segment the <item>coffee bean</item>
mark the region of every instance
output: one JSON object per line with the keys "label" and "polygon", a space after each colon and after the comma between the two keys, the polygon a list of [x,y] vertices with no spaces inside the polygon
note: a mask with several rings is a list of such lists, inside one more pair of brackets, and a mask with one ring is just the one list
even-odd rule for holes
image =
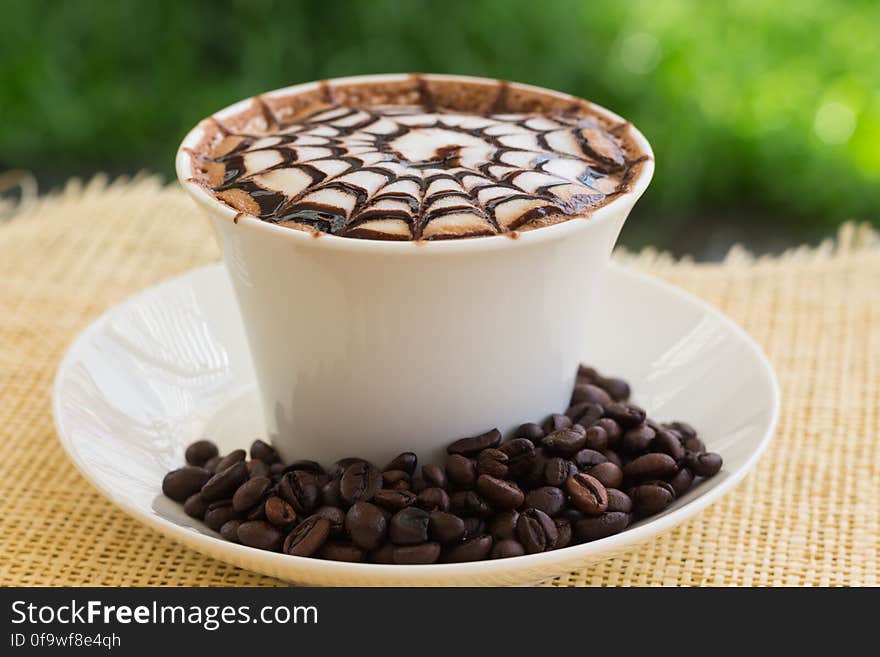
{"label": "coffee bean", "polygon": [[382,476],[379,470],[369,463],[361,460],[349,466],[344,472],[340,480],[340,493],[343,501],[350,505],[358,501],[369,501],[381,487],[382,481]]}
{"label": "coffee bean", "polygon": [[474,461],[466,457],[459,454],[452,454],[447,458],[446,465],[446,475],[449,482],[453,485],[464,489],[472,487],[476,480],[476,470]]}
{"label": "coffee bean", "polygon": [[566,547],[571,543],[573,532],[571,523],[566,518],[558,517],[553,519],[557,529],[558,537],[552,549],[560,549]]}
{"label": "coffee bean", "polygon": [[418,460],[416,454],[412,452],[403,452],[390,461],[382,471],[401,470],[412,476],[416,469]]}
{"label": "coffee bean", "polygon": [[493,509],[485,499],[475,491],[469,490],[464,493],[463,513],[480,518],[487,518],[492,515]]}
{"label": "coffee bean", "polygon": [[400,510],[392,516],[389,525],[389,535],[391,542],[397,545],[413,545],[426,542],[428,538],[429,513],[421,509],[413,506]]}
{"label": "coffee bean", "polygon": [[525,497],[524,505],[526,509],[533,508],[540,510],[552,517],[556,516],[564,509],[566,501],[565,494],[560,488],[551,486],[546,486],[540,488],[534,489],[528,493]]}
{"label": "coffee bean", "polygon": [[685,458],[685,462],[694,475],[702,477],[711,477],[719,472],[723,464],[722,458],[719,454],[710,452],[700,453],[692,453],[687,454]]}
{"label": "coffee bean", "polygon": [[[314,475],[306,471],[297,470],[285,474],[279,483],[278,490],[279,496],[289,503],[300,517],[304,517],[310,514],[317,507],[320,500],[320,492]],[[325,498],[324,503],[328,503]]]}
{"label": "coffee bean", "polygon": [[575,454],[572,461],[578,469],[585,470],[593,467],[598,464],[605,463],[608,459],[604,453],[593,449],[584,448]]}
{"label": "coffee bean", "polygon": [[490,558],[494,559],[521,556],[526,553],[523,547],[518,541],[511,539],[505,539],[496,542],[490,553]]}
{"label": "coffee bean", "polygon": [[393,563],[402,565],[425,564],[433,564],[439,559],[441,552],[441,547],[439,543],[433,542],[427,542],[418,545],[404,546],[395,546],[393,549]]}
{"label": "coffee bean", "polygon": [[271,478],[271,471],[270,467],[262,461],[257,459],[246,461],[246,466],[249,478],[254,479],[252,478],[262,477]]}
{"label": "coffee bean", "polygon": [[447,488],[447,480],[445,472],[441,467],[435,464],[422,465],[422,477],[424,480],[426,487],[432,487]]}
{"label": "coffee bean", "polygon": [[391,490],[383,489],[376,492],[372,500],[374,504],[391,511],[395,512],[412,505],[416,503],[417,497],[412,491],[400,490]]}
{"label": "coffee bean", "polygon": [[533,423],[527,423],[520,425],[514,433],[514,439],[520,438],[528,440],[534,444],[538,443],[544,438],[545,433],[540,425]]}
{"label": "coffee bean", "polygon": [[648,449],[656,434],[654,430],[646,424],[641,424],[624,432],[621,441],[621,450],[628,454],[639,454],[644,452]]}
{"label": "coffee bean", "polygon": [[601,419],[604,413],[603,407],[598,404],[590,402],[582,402],[571,409],[579,409],[572,417],[574,423],[584,427],[586,429],[593,425]]}
{"label": "coffee bean", "polygon": [[282,533],[273,525],[264,521],[249,521],[241,524],[237,530],[237,536],[242,544],[259,549],[274,551],[278,551],[281,546],[282,540]]}
{"label": "coffee bean", "polygon": [[204,468],[193,466],[185,466],[185,467],[174,470],[165,475],[162,482],[162,490],[164,495],[177,502],[183,502],[189,497],[200,490],[212,477],[211,473]]}
{"label": "coffee bean", "polygon": [[690,489],[693,483],[694,476],[688,467],[682,467],[675,476],[670,479],[669,482],[675,493],[676,497],[680,497]]}
{"label": "coffee bean", "polygon": [[607,432],[601,426],[595,425],[587,428],[585,434],[584,447],[595,450],[601,450],[607,448],[609,443]]}
{"label": "coffee bean", "polygon": [[238,487],[246,481],[248,477],[247,468],[243,461],[239,461],[224,469],[219,471],[204,483],[201,489],[201,493],[204,499],[208,502],[224,499],[231,498]]}
{"label": "coffee bean", "polygon": [[544,480],[547,485],[561,487],[568,478],[577,472],[577,466],[570,461],[561,457],[554,457],[547,460],[544,469]]}
{"label": "coffee bean", "polygon": [[451,563],[474,561],[483,560],[489,555],[493,546],[493,540],[491,536],[484,534],[466,540],[453,547],[447,549],[444,555],[444,561]]}
{"label": "coffee bean", "polygon": [[575,536],[580,540],[586,542],[597,540],[616,534],[626,529],[630,522],[630,514],[622,512],[607,512],[598,516],[585,518],[576,522],[573,527]]}
{"label": "coffee bean", "polygon": [[406,471],[400,470],[390,470],[382,472],[382,485],[387,488],[394,488],[396,484],[402,481],[407,482],[409,481],[411,477]]}
{"label": "coffee bean", "polygon": [[617,452],[611,449],[604,449],[599,452],[605,457],[607,461],[613,463],[622,469],[624,464]]}
{"label": "coffee bean", "polygon": [[324,559],[336,561],[357,563],[365,561],[366,557],[366,553],[360,548],[350,543],[335,541],[327,541],[321,549],[318,556]]}
{"label": "coffee bean", "polygon": [[697,436],[682,438],[681,443],[686,452],[701,453],[706,452],[706,447],[703,441]]}
{"label": "coffee bean", "polygon": [[530,439],[524,438],[514,438],[501,444],[497,449],[508,456],[508,461],[526,454],[530,454],[534,453],[535,447],[534,443]]}
{"label": "coffee bean", "polygon": [[475,455],[484,449],[497,447],[501,441],[501,434],[497,429],[493,429],[481,435],[461,439],[454,442],[447,447],[447,454],[456,454],[464,456],[471,456]]}
{"label": "coffee bean", "polygon": [[687,423],[678,421],[665,424],[666,427],[675,431],[685,440],[693,438],[697,438],[698,434],[694,427]]}
{"label": "coffee bean", "polygon": [[369,551],[377,548],[385,541],[388,529],[388,525],[384,516],[380,511],[378,507],[368,502],[358,501],[353,504],[346,514],[344,524],[345,529],[354,544],[363,549]]}
{"label": "coffee bean", "polygon": [[329,532],[331,536],[338,536],[344,534],[344,528],[345,512],[342,508],[333,506],[322,506],[315,510],[313,515],[325,518],[330,524],[330,528]]}
{"label": "coffee bean", "polygon": [[462,518],[465,526],[465,538],[471,538],[479,536],[485,533],[486,529],[485,521],[481,518],[471,516]]}
{"label": "coffee bean", "polygon": [[650,445],[650,449],[656,452],[660,452],[668,455],[677,462],[681,462],[685,456],[685,448],[683,447],[679,438],[672,430],[662,429],[655,431],[655,436]]}
{"label": "coffee bean", "polygon": [[429,512],[437,510],[446,511],[449,509],[450,505],[449,495],[443,489],[435,487],[425,489],[418,494],[416,504],[421,508]]}
{"label": "coffee bean", "polygon": [[274,525],[279,526],[284,526],[289,525],[296,521],[297,516],[292,506],[281,498],[273,495],[266,500],[264,510],[267,520]]}
{"label": "coffee bean", "polygon": [[245,519],[249,521],[256,520],[266,520],[265,511],[265,501],[262,500],[253,507],[245,513]]}
{"label": "coffee bean", "polygon": [[512,510],[507,510],[495,515],[491,520],[489,524],[489,532],[496,541],[515,538],[516,534],[516,526],[519,516],[519,511]]}
{"label": "coffee bean", "polygon": [[265,494],[271,485],[271,480],[266,477],[256,477],[248,480],[238,487],[234,494],[232,499],[233,507],[236,511],[244,512],[252,508],[262,501]]}
{"label": "coffee bean", "polygon": [[574,456],[578,451],[584,447],[585,441],[585,430],[579,424],[572,427],[559,430],[549,434],[544,438],[543,445],[546,450],[552,454],[568,458]]}
{"label": "coffee bean", "polygon": [[609,447],[610,446],[615,446],[622,435],[623,431],[619,424],[611,418],[600,418],[595,424],[595,426],[602,428],[606,434]]}
{"label": "coffee bean", "polygon": [[390,542],[384,544],[377,549],[369,553],[368,560],[374,563],[381,564],[394,564],[393,554],[395,546]]}
{"label": "coffee bean", "polygon": [[569,428],[573,425],[572,420],[565,415],[561,414],[552,414],[546,419],[542,425],[545,435],[542,443],[547,440],[548,435],[561,430]]}
{"label": "coffee bean", "polygon": [[339,487],[339,479],[330,479],[321,489],[319,498],[322,505],[342,507],[343,503]]}
{"label": "coffee bean", "polygon": [[573,405],[584,402],[589,402],[598,404],[604,406],[613,402],[611,396],[603,389],[591,383],[577,383],[574,388],[570,403]]}
{"label": "coffee bean", "polygon": [[204,500],[198,491],[187,498],[184,504],[184,512],[189,516],[201,520],[203,519],[208,507],[208,503]]}
{"label": "coffee bean", "polygon": [[211,529],[218,532],[222,526],[230,520],[239,520],[241,515],[232,508],[231,500],[223,500],[210,504],[204,516],[204,523]]}
{"label": "coffee bean", "polygon": [[236,543],[240,542],[237,534],[239,526],[242,524],[240,520],[230,520],[221,525],[219,532],[224,539],[230,542]]}
{"label": "coffee bean", "polygon": [[221,458],[219,454],[206,461],[203,467],[214,475],[217,471],[217,466],[220,462]]}
{"label": "coffee bean", "polygon": [[428,529],[429,535],[432,540],[440,543],[446,545],[458,542],[465,536],[466,530],[464,521],[459,517],[444,511],[434,511],[429,514],[429,522]]}
{"label": "coffee bean", "polygon": [[315,461],[306,459],[301,459],[295,461],[283,468],[284,473],[295,471],[304,471],[317,476],[326,474],[325,470],[320,464]]}
{"label": "coffee bean", "polygon": [[347,457],[339,460],[335,462],[328,472],[329,478],[334,479],[340,478],[348,467],[357,463],[365,462],[364,459],[356,457]]}
{"label": "coffee bean", "polygon": [[501,445],[499,449],[508,455],[507,469],[508,471],[507,476],[514,479],[520,478],[533,468],[535,461],[536,450],[534,445],[530,440],[523,438],[517,438]]}
{"label": "coffee bean", "polygon": [[671,477],[677,472],[678,468],[674,459],[665,453],[655,452],[642,455],[634,459],[626,464],[623,469],[624,476],[629,480],[637,482],[654,479],[665,479]]}
{"label": "coffee bean", "polygon": [[607,392],[614,401],[621,402],[628,400],[631,394],[631,390],[629,384],[624,380],[617,378],[607,378],[603,377],[596,380],[597,385]]}
{"label": "coffee bean", "polygon": [[559,517],[565,518],[567,520],[572,524],[581,519],[586,517],[584,513],[573,507],[569,506],[562,511]]}
{"label": "coffee bean", "polygon": [[587,473],[602,483],[606,488],[617,488],[623,481],[624,474],[622,469],[613,463],[607,462],[598,464],[589,469]]}
{"label": "coffee bean", "polygon": [[284,553],[295,556],[310,556],[323,547],[330,533],[330,522],[327,518],[313,514],[304,520],[288,534],[283,544]]}
{"label": "coffee bean", "polygon": [[500,479],[485,474],[479,476],[476,483],[476,488],[479,494],[493,507],[497,509],[514,509],[519,507],[524,501],[524,495],[521,489],[513,482]]}
{"label": "coffee bean", "polygon": [[640,407],[631,403],[613,402],[604,406],[606,416],[614,420],[625,430],[633,428],[644,422],[646,418],[646,412]]}
{"label": "coffee bean", "polygon": [[245,461],[247,454],[244,449],[237,449],[222,457],[216,466],[216,471],[220,472],[239,462]]}
{"label": "coffee bean", "polygon": [[616,488],[607,488],[608,503],[607,510],[609,512],[619,512],[630,513],[632,510],[632,502],[629,496],[622,491]]}
{"label": "coffee bean", "polygon": [[[401,480],[392,485],[391,490],[400,491],[409,491],[412,489],[412,485],[411,481]],[[424,485],[420,485],[419,492],[424,489]]]}
{"label": "coffee bean", "polygon": [[257,438],[250,446],[250,453],[251,459],[258,459],[267,464],[271,464],[279,461],[280,458],[275,448],[271,445]]}
{"label": "coffee bean", "polygon": [[596,478],[584,473],[578,473],[566,481],[566,489],[574,506],[588,515],[598,515],[606,510],[608,501],[606,489]]}
{"label": "coffee bean", "polygon": [[601,376],[595,368],[582,364],[580,364],[578,370],[577,375],[577,379],[583,379],[589,382],[593,382],[601,378]]}
{"label": "coffee bean", "polygon": [[530,554],[546,551],[553,548],[558,538],[558,529],[552,519],[542,511],[533,508],[523,511],[519,516],[516,529],[517,537],[526,552]]}
{"label": "coffee bean", "polygon": [[[542,447],[538,447],[524,465],[529,467],[523,467],[521,472],[516,468],[516,479],[526,488],[533,488],[542,485],[544,481],[544,472],[546,464],[550,457]],[[515,470],[512,465],[510,469],[513,474]]]}
{"label": "coffee bean", "polygon": [[641,515],[652,515],[658,513],[666,508],[674,499],[675,495],[674,490],[667,482],[657,481],[638,485],[630,491],[630,496],[632,500],[635,511]]}
{"label": "coffee bean", "polygon": [[215,444],[208,440],[200,440],[190,444],[185,450],[185,459],[188,465],[201,467],[211,459],[219,454],[219,450]]}
{"label": "coffee bean", "polygon": [[477,474],[485,474],[502,479],[506,478],[508,474],[508,464],[509,458],[507,454],[498,449],[490,448],[484,450],[478,454],[477,458],[476,467]]}

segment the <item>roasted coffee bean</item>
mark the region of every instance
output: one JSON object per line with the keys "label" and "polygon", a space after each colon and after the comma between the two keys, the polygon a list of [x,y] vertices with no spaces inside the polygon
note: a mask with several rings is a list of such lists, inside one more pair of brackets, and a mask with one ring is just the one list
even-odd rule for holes
{"label": "roasted coffee bean", "polygon": [[572,459],[572,461],[577,468],[583,470],[589,469],[608,460],[604,453],[599,451],[587,448],[584,448],[576,453]]}
{"label": "roasted coffee bean", "polygon": [[474,484],[476,480],[476,469],[474,461],[466,457],[459,454],[452,454],[447,458],[446,465],[446,475],[449,482],[453,485],[463,489],[471,488]]}
{"label": "roasted coffee bean", "polygon": [[596,424],[602,417],[604,413],[603,407],[598,404],[590,402],[584,402],[576,406],[581,409],[573,420],[574,423],[583,427],[586,429]]}
{"label": "roasted coffee bean", "polygon": [[207,510],[208,504],[202,497],[200,493],[196,492],[187,498],[184,504],[184,512],[189,516],[197,519],[202,520]]}
{"label": "roasted coffee bean", "polygon": [[476,468],[477,474],[486,474],[501,479],[507,478],[508,472],[508,464],[509,459],[508,455],[499,449],[489,448],[479,453],[477,457]]}
{"label": "roasted coffee bean", "polygon": [[558,529],[552,519],[542,511],[533,508],[523,511],[519,516],[516,529],[517,537],[526,552],[531,554],[553,549],[558,539]]}
{"label": "roasted coffee bean", "polygon": [[237,532],[239,527],[242,523],[238,520],[230,520],[221,525],[219,532],[224,539],[230,542],[236,543],[240,543]]}
{"label": "roasted coffee bean", "polygon": [[183,502],[193,494],[200,491],[207,482],[212,479],[211,473],[204,468],[193,466],[186,466],[167,473],[162,482],[162,490],[164,495],[177,502]]}
{"label": "roasted coffee bean", "polygon": [[617,378],[607,378],[603,377],[596,380],[596,384],[608,393],[613,400],[617,402],[623,402],[629,399],[631,392],[629,384],[624,380]]}
{"label": "roasted coffee bean", "polygon": [[266,520],[265,511],[265,501],[261,501],[245,513],[245,520],[251,521],[254,520]]}
{"label": "roasted coffee bean", "polygon": [[488,501],[475,491],[471,490],[465,492],[464,497],[464,514],[471,515],[480,518],[487,518],[492,515],[493,510]]}
{"label": "roasted coffee bean", "polygon": [[434,487],[424,489],[418,494],[416,504],[421,508],[429,512],[437,510],[446,511],[450,508],[450,501],[449,496],[444,489]]}
{"label": "roasted coffee bean", "polygon": [[565,415],[561,414],[552,414],[546,419],[542,425],[545,435],[542,444],[544,443],[549,435],[560,430],[569,428],[573,425],[572,420]]}
{"label": "roasted coffee bean", "polygon": [[675,493],[676,497],[680,497],[690,489],[694,480],[694,476],[688,467],[681,467],[674,477],[669,480],[669,482]]}
{"label": "roasted coffee bean", "polygon": [[557,515],[564,509],[566,502],[565,494],[560,488],[551,486],[547,486],[534,489],[525,496],[524,506],[526,509],[531,508],[535,508],[541,510],[549,516],[553,517]]}
{"label": "roasted coffee bean", "polygon": [[383,469],[383,471],[401,470],[412,476],[416,469],[418,460],[416,454],[412,452],[403,452],[390,461]]}
{"label": "roasted coffee bean", "polygon": [[238,487],[248,479],[247,467],[243,461],[238,461],[224,470],[220,470],[214,475],[202,486],[201,491],[203,497],[208,503],[219,500],[231,498]]}
{"label": "roasted coffee bean", "polygon": [[534,423],[527,423],[520,425],[514,433],[514,439],[521,438],[526,439],[535,444],[539,443],[544,437],[545,433],[541,426]]}
{"label": "roasted coffee bean", "polygon": [[390,511],[395,512],[412,505],[416,503],[417,498],[416,494],[406,490],[391,490],[383,489],[376,492],[373,498],[373,503]]}
{"label": "roasted coffee bean", "polygon": [[257,459],[246,461],[246,466],[249,478],[251,479],[261,477],[271,478],[271,471],[269,466],[262,461]]}
{"label": "roasted coffee bean", "polygon": [[344,531],[345,512],[342,508],[333,506],[322,506],[315,510],[313,515],[325,518],[330,524],[330,528],[329,532],[331,536],[343,535]]}
{"label": "roasted coffee bean", "polygon": [[484,534],[466,540],[446,550],[444,557],[445,562],[453,563],[483,560],[489,555],[493,546],[493,540],[491,536]]}
{"label": "roasted coffee bean", "polygon": [[367,551],[374,550],[384,543],[388,532],[388,527],[385,517],[380,511],[378,507],[368,502],[358,501],[353,504],[346,514],[344,525],[346,532],[354,544]]}
{"label": "roasted coffee bean", "polygon": [[624,464],[617,452],[611,449],[606,449],[604,450],[600,450],[601,454],[605,457],[607,461],[613,463],[619,467],[622,468]]}
{"label": "roasted coffee bean", "polygon": [[485,521],[481,518],[470,516],[462,518],[465,526],[465,538],[471,538],[479,536],[485,533],[486,529]]}
{"label": "roasted coffee bean", "polygon": [[608,503],[607,510],[609,512],[619,512],[630,513],[632,510],[632,502],[629,496],[622,491],[616,488],[607,488]]}
{"label": "roasted coffee bean", "polygon": [[425,483],[426,487],[432,487],[447,488],[447,480],[445,472],[441,467],[435,464],[427,464],[422,466],[422,477]]}
{"label": "roasted coffee bean", "polygon": [[646,424],[641,424],[624,432],[621,441],[621,451],[627,454],[639,454],[644,452],[648,449],[656,434],[654,430]]}
{"label": "roasted coffee bean", "polygon": [[333,506],[342,506],[343,502],[340,492],[339,483],[339,479],[331,479],[321,488],[320,499],[322,505]]}
{"label": "roasted coffee bean", "polygon": [[221,458],[218,454],[207,461],[203,466],[203,467],[214,475],[217,471],[217,466],[220,462]]}
{"label": "roasted coffee bean", "polygon": [[320,500],[321,495],[314,475],[306,471],[299,470],[286,473],[281,480],[278,487],[279,496],[289,503],[300,517],[304,517],[312,513],[321,501],[328,503],[326,499]]}
{"label": "roasted coffee bean", "polygon": [[524,501],[524,492],[513,482],[500,479],[485,474],[479,476],[476,483],[476,488],[481,497],[486,501],[495,509],[514,509],[519,507]]}
{"label": "roasted coffee bean", "polygon": [[577,383],[574,388],[570,403],[572,405],[584,402],[589,402],[598,404],[603,406],[612,403],[612,399],[606,391],[596,385],[589,383]]}
{"label": "roasted coffee bean", "polygon": [[[544,472],[546,464],[550,457],[542,447],[536,448],[527,463],[529,468],[523,468],[523,471],[516,476],[517,481],[524,487],[528,489],[543,485],[544,479]],[[511,466],[511,474],[515,470]]]}
{"label": "roasted coffee bean", "polygon": [[664,426],[675,431],[685,440],[692,438],[697,438],[698,434],[694,427],[687,423],[679,421],[675,421],[667,424]]}
{"label": "roasted coffee bean", "polygon": [[280,460],[277,450],[271,445],[257,438],[250,446],[250,455],[251,459],[258,459],[267,464],[271,464]]}
{"label": "roasted coffee bean", "polygon": [[584,513],[573,507],[569,506],[562,511],[559,517],[565,518],[567,520],[572,524],[581,519],[586,517]]}
{"label": "roasted coffee bean", "polygon": [[280,462],[270,464],[269,469],[270,473],[275,480],[280,479],[281,476],[283,476],[285,468],[284,464]]}
{"label": "roasted coffee bean", "polygon": [[608,445],[613,447],[617,443],[623,433],[622,429],[617,422],[610,418],[600,418],[594,425],[601,428],[605,431],[607,437]]}
{"label": "roasted coffee bean", "polygon": [[328,472],[329,477],[332,479],[340,478],[348,467],[357,463],[365,462],[364,459],[356,457],[350,457],[341,459],[334,463]]}
{"label": "roasted coffee bean", "polygon": [[595,450],[602,450],[608,447],[609,442],[607,432],[600,425],[593,425],[586,429],[584,443],[584,447]]}
{"label": "roasted coffee bean", "polygon": [[234,510],[230,500],[223,500],[223,501],[212,503],[208,508],[204,517],[204,522],[211,530],[218,531],[227,522],[231,520],[240,520],[240,514]]}
{"label": "roasted coffee bean", "polygon": [[668,455],[677,462],[681,462],[685,456],[685,449],[682,445],[678,435],[673,431],[661,428],[660,430],[656,430],[654,439],[650,442],[650,449],[656,452],[660,452]]}
{"label": "roasted coffee bean", "polygon": [[267,520],[274,525],[279,526],[284,526],[289,525],[296,521],[297,517],[295,511],[292,506],[281,498],[273,495],[266,500],[264,508],[265,515]]}
{"label": "roasted coffee bean", "polygon": [[433,564],[439,559],[441,552],[441,547],[439,543],[433,542],[427,542],[418,545],[402,546],[395,546],[393,549],[393,563],[402,565],[425,564]]}
{"label": "roasted coffee bean", "polygon": [[432,540],[445,545],[455,543],[463,539],[465,535],[466,529],[464,521],[456,515],[443,511],[434,511],[429,514],[429,522],[428,529],[429,535]]}
{"label": "roasted coffee bean", "polygon": [[461,490],[463,491],[455,491],[449,494],[450,500],[450,511],[458,515],[465,515],[467,511],[467,491]]}
{"label": "roasted coffee bean", "polygon": [[323,547],[330,533],[330,521],[326,518],[315,514],[305,519],[288,534],[283,544],[284,553],[295,556],[310,556]]}
{"label": "roasted coffee bean", "polygon": [[358,501],[369,501],[381,487],[382,481],[382,475],[376,467],[365,461],[359,461],[347,467],[340,480],[340,493],[344,502],[350,505]]}
{"label": "roasted coffee bean", "polygon": [[573,532],[571,523],[566,518],[558,517],[553,519],[557,529],[558,537],[552,549],[560,549],[566,547],[571,543]]}
{"label": "roasted coffee bean", "polygon": [[390,470],[382,472],[382,478],[383,486],[389,488],[394,488],[396,484],[402,481],[405,482],[409,482],[410,476],[405,470]]}
{"label": "roasted coffee bean", "polygon": [[485,433],[471,437],[461,439],[454,442],[447,447],[447,453],[451,455],[456,454],[464,456],[472,456],[477,454],[484,449],[497,447],[501,441],[501,434],[497,429],[493,429]]}
{"label": "roasted coffee bean", "polygon": [[674,490],[668,482],[658,481],[638,485],[629,492],[635,511],[641,515],[652,515],[658,513],[663,510],[673,501],[675,496]]}
{"label": "roasted coffee bean", "polygon": [[581,402],[581,403],[569,406],[564,413],[569,419],[573,423],[577,422],[577,420],[584,412],[588,406],[589,402]]}
{"label": "roasted coffee bean", "polygon": [[219,454],[219,450],[215,444],[208,440],[199,440],[189,445],[185,452],[185,459],[188,465],[201,467],[211,459]]}
{"label": "roasted coffee bean", "polygon": [[526,438],[514,438],[501,444],[497,449],[507,455],[508,461],[526,454],[531,454],[535,451],[535,446],[533,442]]}
{"label": "roasted coffee bean", "polygon": [[604,405],[605,411],[605,415],[616,421],[624,430],[633,428],[639,425],[645,421],[646,415],[645,410],[631,403],[611,402],[613,403]]}
{"label": "roasted coffee bean", "polygon": [[547,460],[544,469],[544,480],[547,485],[561,487],[568,478],[577,472],[577,466],[570,461],[561,457],[554,457]]}
{"label": "roasted coffee bean", "polygon": [[517,438],[503,444],[499,449],[508,455],[507,469],[509,478],[517,479],[531,471],[534,465],[536,450],[534,445],[530,440],[523,438]]}
{"label": "roasted coffee bean", "polygon": [[216,471],[220,472],[239,462],[245,461],[247,454],[244,449],[237,449],[222,457],[216,466]]}
{"label": "roasted coffee bean", "polygon": [[315,461],[306,459],[301,459],[295,461],[284,467],[283,473],[298,471],[302,471],[310,473],[314,475],[325,475],[326,473],[323,467]]}
{"label": "roasted coffee bean", "polygon": [[244,512],[252,508],[262,501],[271,484],[271,480],[266,477],[258,477],[249,479],[240,486],[235,492],[232,499],[233,507],[236,511]]}
{"label": "roasted coffee bean", "polygon": [[573,456],[584,447],[585,441],[585,429],[578,424],[572,427],[561,429],[548,434],[544,439],[543,446],[550,454],[561,456],[568,458]]}
{"label": "roasted coffee bean", "polygon": [[490,554],[490,558],[494,559],[521,556],[526,553],[523,547],[518,541],[511,539],[506,539],[495,542]]}
{"label": "roasted coffee bean", "polygon": [[384,544],[377,549],[369,553],[368,558],[372,563],[383,564],[394,564],[393,555],[395,546],[389,542]]}
{"label": "roasted coffee bean", "polygon": [[566,489],[574,506],[588,515],[598,515],[606,510],[608,501],[606,489],[596,478],[584,473],[578,473],[566,481]]}
{"label": "roasted coffee bean", "polygon": [[[394,483],[391,489],[397,491],[410,491],[412,487],[410,481],[405,480],[401,480]],[[420,487],[421,490],[425,487]]]}
{"label": "roasted coffee bean", "polygon": [[516,526],[519,516],[519,512],[515,510],[507,510],[493,516],[489,524],[489,532],[495,540],[513,539],[516,535]]}
{"label": "roasted coffee bean", "polygon": [[595,368],[580,363],[577,374],[577,380],[583,379],[587,382],[593,382],[602,377]]}
{"label": "roasted coffee bean", "polygon": [[624,476],[631,481],[638,482],[656,479],[666,479],[671,477],[677,472],[678,468],[674,459],[666,453],[655,452],[642,455],[628,462],[623,469]]}
{"label": "roasted coffee bean", "polygon": [[366,553],[360,548],[350,543],[337,541],[327,541],[321,549],[318,556],[324,559],[336,561],[357,563],[365,561],[366,557]]}
{"label": "roasted coffee bean", "polygon": [[615,488],[621,485],[623,481],[623,470],[612,462],[606,462],[598,464],[587,470],[587,473],[595,478],[603,484],[607,488]]}
{"label": "roasted coffee bean", "polygon": [[389,535],[391,542],[397,545],[413,545],[426,542],[428,538],[428,526],[430,517],[427,511],[414,506],[400,510],[392,516],[389,525]]}
{"label": "roasted coffee bean", "polygon": [[259,549],[274,551],[278,551],[282,543],[282,533],[273,525],[264,521],[249,521],[240,524],[237,530],[237,535],[240,542],[245,545]]}
{"label": "roasted coffee bean", "polygon": [[630,522],[630,514],[622,512],[607,512],[595,517],[588,517],[578,521],[574,525],[574,534],[580,541],[587,542],[601,539],[618,533],[626,529]]}
{"label": "roasted coffee bean", "polygon": [[688,453],[685,458],[685,463],[694,475],[702,477],[711,477],[719,472],[723,464],[722,458],[718,453],[706,452],[704,453]]}

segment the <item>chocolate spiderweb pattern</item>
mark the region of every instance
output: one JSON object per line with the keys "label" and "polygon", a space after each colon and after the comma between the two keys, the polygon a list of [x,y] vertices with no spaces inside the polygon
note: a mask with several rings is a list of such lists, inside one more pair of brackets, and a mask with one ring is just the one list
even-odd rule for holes
{"label": "chocolate spiderweb pattern", "polygon": [[350,237],[390,240],[429,240],[509,234],[584,216],[625,190],[633,161],[628,160],[614,129],[606,129],[594,118],[568,113],[461,113],[417,105],[359,107],[333,104],[323,106],[288,123],[282,122],[264,105],[267,128],[262,131],[224,131],[224,138],[207,154],[197,156],[206,184],[217,198],[239,211],[285,227]]}

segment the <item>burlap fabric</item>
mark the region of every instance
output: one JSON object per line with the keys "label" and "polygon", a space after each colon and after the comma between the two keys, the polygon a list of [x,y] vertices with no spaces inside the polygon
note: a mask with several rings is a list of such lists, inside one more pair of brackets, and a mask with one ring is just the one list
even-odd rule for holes
{"label": "burlap fabric", "polygon": [[[776,438],[754,471],[736,490],[692,521],[629,554],[556,579],[549,585],[877,585],[880,536],[880,240],[868,227],[845,226],[835,242],[757,260],[735,250],[722,265],[681,262],[650,252],[618,258],[693,292],[732,316],[763,346],[778,371],[784,406]],[[62,453],[52,425],[49,392],[57,364],[73,337],[103,310],[145,286],[219,257],[207,224],[180,190],[147,178],[109,183],[101,177],[84,186],[72,182],[62,192],[27,203],[0,227],[0,585],[277,585],[281,582],[204,557],[144,527],[111,505],[85,482]]]}

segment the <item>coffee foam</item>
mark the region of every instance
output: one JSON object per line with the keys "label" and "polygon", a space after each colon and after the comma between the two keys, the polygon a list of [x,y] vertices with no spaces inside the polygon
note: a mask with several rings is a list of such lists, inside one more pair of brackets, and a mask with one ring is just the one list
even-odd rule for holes
{"label": "coffee foam", "polygon": [[209,121],[202,144],[194,150],[194,179],[235,210],[285,227],[349,237],[391,240],[432,240],[510,234],[585,216],[625,191],[644,157],[636,152],[627,134],[628,123],[612,123],[585,102],[501,83],[457,86],[411,75],[411,85],[370,83],[333,88],[326,83],[310,93],[256,99],[250,108],[222,121]]}

